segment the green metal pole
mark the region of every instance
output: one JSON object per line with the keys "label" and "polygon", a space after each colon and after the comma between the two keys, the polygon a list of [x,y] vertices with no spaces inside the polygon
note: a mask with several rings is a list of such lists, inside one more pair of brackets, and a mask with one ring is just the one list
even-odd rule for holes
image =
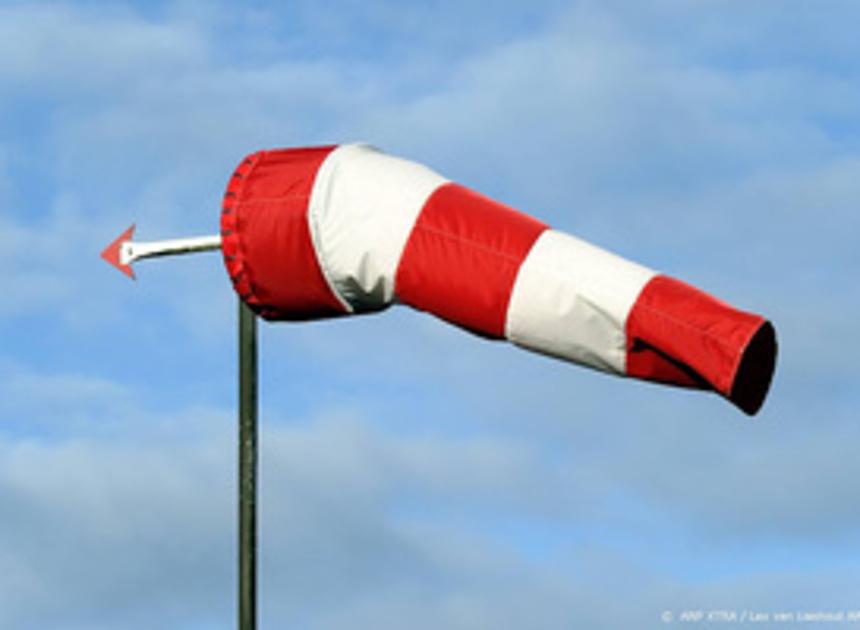
{"label": "green metal pole", "polygon": [[257,328],[256,315],[239,299],[238,319],[239,323],[239,474],[239,506],[238,551],[239,560],[238,599],[238,630],[257,630],[257,596],[256,587],[257,565],[257,497],[258,438],[257,431],[258,420],[257,355]]}

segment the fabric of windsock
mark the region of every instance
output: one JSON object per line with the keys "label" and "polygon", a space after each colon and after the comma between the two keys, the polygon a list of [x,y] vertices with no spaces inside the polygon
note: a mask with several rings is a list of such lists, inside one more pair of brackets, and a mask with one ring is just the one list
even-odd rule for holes
{"label": "fabric of windsock", "polygon": [[773,326],[759,315],[741,311],[687,284],[617,256],[447,179],[422,165],[383,153],[365,144],[260,151],[247,157],[234,172],[226,191],[221,215],[222,249],[228,273],[239,296],[262,317],[273,320],[305,320],[376,311],[398,302],[426,311],[483,337],[508,340],[524,348],[616,374],[683,386],[715,390],[751,415],[758,411],[767,393],[775,364],[776,342]]}

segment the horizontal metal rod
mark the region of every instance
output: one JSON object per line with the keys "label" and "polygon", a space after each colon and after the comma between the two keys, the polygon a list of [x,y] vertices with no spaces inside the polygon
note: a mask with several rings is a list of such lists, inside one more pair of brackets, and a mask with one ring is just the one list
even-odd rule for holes
{"label": "horizontal metal rod", "polygon": [[122,243],[120,247],[120,264],[127,265],[139,259],[173,255],[178,255],[219,249],[221,245],[221,235],[213,235],[147,242],[137,242],[129,240]]}

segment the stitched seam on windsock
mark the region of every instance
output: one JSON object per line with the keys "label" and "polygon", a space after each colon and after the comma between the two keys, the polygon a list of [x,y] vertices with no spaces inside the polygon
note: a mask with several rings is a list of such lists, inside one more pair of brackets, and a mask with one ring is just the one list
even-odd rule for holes
{"label": "stitched seam on windsock", "polygon": [[340,145],[329,153],[325,158],[316,173],[308,200],[306,213],[313,249],[323,277],[329,289],[348,314],[354,313],[354,306],[342,296],[332,279],[331,269],[324,257],[317,208],[321,205],[328,203],[327,199],[319,199],[326,180],[330,175],[329,170],[337,155],[345,145]]}
{"label": "stitched seam on windsock", "polygon": [[[238,295],[253,309],[259,310],[260,303],[251,274],[248,269],[245,239],[239,227],[242,211],[246,204],[243,199],[245,187],[251,174],[266,157],[266,151],[258,151],[245,157],[233,171],[224,195],[225,205],[222,209],[221,218],[222,252],[227,244],[232,243],[227,247],[234,249],[234,257],[228,260],[225,256],[225,261],[231,281]],[[230,207],[229,213],[225,207]],[[229,198],[230,202],[225,201]]]}
{"label": "stitched seam on windsock", "polygon": [[[516,264],[519,271],[525,258],[511,254],[498,248],[490,247],[473,239],[465,238],[455,233],[437,228],[423,225],[419,223],[415,225],[414,229],[437,235],[449,240],[465,244],[476,250],[490,254],[502,260]],[[530,246],[534,248],[534,243]]]}
{"label": "stitched seam on windsock", "polygon": [[[696,332],[700,336],[708,338],[720,346],[733,352],[735,351],[736,345],[722,336],[716,335],[699,326],[696,326],[683,319],[680,319],[667,313],[662,309],[654,308],[646,304],[638,304],[635,308],[647,311],[684,329]],[[740,310],[730,306],[732,310],[736,311]],[[713,299],[718,300],[709,294],[706,294]]]}

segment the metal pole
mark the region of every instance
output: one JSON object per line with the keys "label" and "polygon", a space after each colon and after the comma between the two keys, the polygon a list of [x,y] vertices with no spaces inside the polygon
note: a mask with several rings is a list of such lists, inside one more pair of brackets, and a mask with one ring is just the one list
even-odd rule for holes
{"label": "metal pole", "polygon": [[257,485],[258,447],[257,426],[258,422],[257,355],[257,332],[256,315],[239,299],[238,318],[239,334],[239,487],[238,570],[238,630],[257,630],[257,595],[256,588],[257,566]]}

